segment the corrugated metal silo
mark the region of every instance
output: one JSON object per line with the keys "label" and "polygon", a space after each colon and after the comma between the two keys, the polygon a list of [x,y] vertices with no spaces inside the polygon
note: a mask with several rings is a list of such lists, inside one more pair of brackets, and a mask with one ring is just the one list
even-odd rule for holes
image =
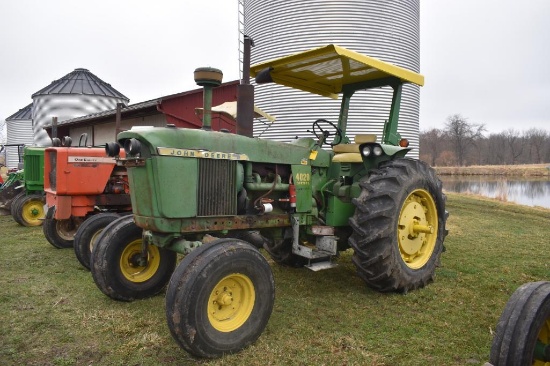
{"label": "corrugated metal silo", "polygon": [[[319,0],[239,0],[242,27],[241,31],[253,38],[256,45],[252,50],[252,64],[332,43],[419,72],[419,0],[341,0],[337,1]],[[341,102],[276,85],[256,85],[255,90],[255,103],[267,112],[277,117],[277,121],[266,130],[264,125],[255,124],[254,135],[286,141],[297,136],[312,136],[307,131],[316,119],[323,118],[336,123]],[[391,87],[373,91],[357,93],[352,99],[348,124],[348,135],[352,136],[358,133],[375,133],[380,141],[384,121],[388,118],[392,92]],[[418,157],[419,86],[405,84],[401,106],[399,132],[411,142],[411,146],[415,148],[409,155]]]}
{"label": "corrugated metal silo", "polygon": [[[33,142],[32,109],[32,103],[31,103],[17,112],[7,118],[6,119],[7,137],[6,144],[9,145],[21,144],[26,145],[31,145]],[[18,152],[18,146],[6,146],[6,166],[10,168],[18,168],[19,159],[19,155],[22,155],[22,146]]]}
{"label": "corrugated metal silo", "polygon": [[128,104],[129,99],[115,89],[109,84],[103,81],[86,69],[78,68],[66,75],[62,78],[54,81],[48,86],[40,90],[32,95],[33,100],[34,144],[41,146],[49,146],[51,142],[47,134],[43,129],[43,126],[51,125],[52,117],[57,117],[59,122],[72,118],[115,108],[118,103]]}

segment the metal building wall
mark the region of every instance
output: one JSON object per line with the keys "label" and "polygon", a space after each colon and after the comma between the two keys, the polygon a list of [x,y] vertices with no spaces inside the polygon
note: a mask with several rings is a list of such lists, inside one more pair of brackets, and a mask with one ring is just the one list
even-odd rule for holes
{"label": "metal building wall", "polygon": [[[32,116],[32,103],[20,109],[15,113],[5,119],[7,135],[6,145],[15,144],[31,145],[33,141]],[[19,156],[22,156],[23,147],[18,151],[19,148],[15,146],[6,146],[6,165],[10,168],[19,168]]]}
{"label": "metal building wall", "polygon": [[[158,114],[129,119],[122,119],[120,127],[123,130],[128,130],[134,126],[144,126],[165,127],[167,123],[165,115],[159,113]],[[115,129],[115,125],[114,121],[109,123],[99,124],[93,126],[93,141],[94,145],[101,145],[110,142],[116,141]]]}
{"label": "metal building wall", "polygon": [[[251,60],[253,64],[331,43],[337,44],[355,51],[419,72],[419,0],[343,0],[337,1],[319,0],[240,0],[240,5],[244,4],[243,32],[254,39],[256,46],[252,48]],[[340,102],[277,85],[255,85],[255,103],[267,112],[277,117],[277,121],[266,130],[264,125],[254,125],[254,135],[286,141],[297,136],[312,136],[307,131],[316,119],[324,118],[337,123]],[[352,136],[358,133],[375,133],[380,141],[384,122],[388,117],[392,92],[391,88],[357,93],[352,100],[347,133]],[[419,113],[419,86],[405,85],[401,107],[399,132],[410,141],[415,150],[410,155],[418,157]]]}
{"label": "metal building wall", "polygon": [[46,125],[51,125],[52,117],[57,117],[59,122],[68,119],[80,116],[91,114],[110,109],[116,108],[116,104],[126,102],[126,100],[119,98],[89,95],[69,94],[47,94],[45,95],[35,95],[33,98],[34,143],[40,146],[47,146],[51,145],[50,139],[43,127]]}

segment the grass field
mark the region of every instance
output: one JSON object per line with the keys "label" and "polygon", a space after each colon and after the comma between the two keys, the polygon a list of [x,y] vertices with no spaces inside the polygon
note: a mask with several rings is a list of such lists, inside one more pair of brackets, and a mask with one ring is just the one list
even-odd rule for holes
{"label": "grass field", "polygon": [[513,291],[524,282],[550,279],[548,255],[550,231],[550,211],[464,196],[449,194],[447,207],[450,212],[446,249],[434,283],[423,289],[405,294],[381,294],[367,288],[356,275],[348,251],[342,255],[337,268],[316,273],[305,269],[289,269],[272,264],[276,285],[275,308],[265,331],[256,343],[240,353],[215,360],[195,360],[175,344],[166,325],[163,296],[130,303],[115,302],[104,296],[96,287],[89,272],[80,266],[72,250],[57,250],[47,243],[40,228],[19,227],[8,215],[0,218],[0,365],[184,365],[189,364],[226,365],[481,365],[488,357],[493,330],[504,305]]}

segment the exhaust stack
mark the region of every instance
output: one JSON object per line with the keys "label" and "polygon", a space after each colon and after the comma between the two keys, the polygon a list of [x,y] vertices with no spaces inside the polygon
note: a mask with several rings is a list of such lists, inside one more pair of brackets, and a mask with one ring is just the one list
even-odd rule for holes
{"label": "exhaust stack", "polygon": [[254,45],[253,39],[245,35],[244,38],[243,63],[243,75],[237,90],[237,134],[249,137],[253,137],[253,126],[254,104],[254,86],[250,84],[250,61],[251,49]]}

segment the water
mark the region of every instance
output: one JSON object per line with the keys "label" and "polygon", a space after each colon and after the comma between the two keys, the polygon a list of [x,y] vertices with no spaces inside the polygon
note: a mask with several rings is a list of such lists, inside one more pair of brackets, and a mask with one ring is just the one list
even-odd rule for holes
{"label": "water", "polygon": [[524,205],[550,208],[550,179],[546,178],[539,179],[529,178],[506,177],[508,178],[489,176],[439,176],[443,183],[444,190],[451,192],[476,194],[505,201]]}

